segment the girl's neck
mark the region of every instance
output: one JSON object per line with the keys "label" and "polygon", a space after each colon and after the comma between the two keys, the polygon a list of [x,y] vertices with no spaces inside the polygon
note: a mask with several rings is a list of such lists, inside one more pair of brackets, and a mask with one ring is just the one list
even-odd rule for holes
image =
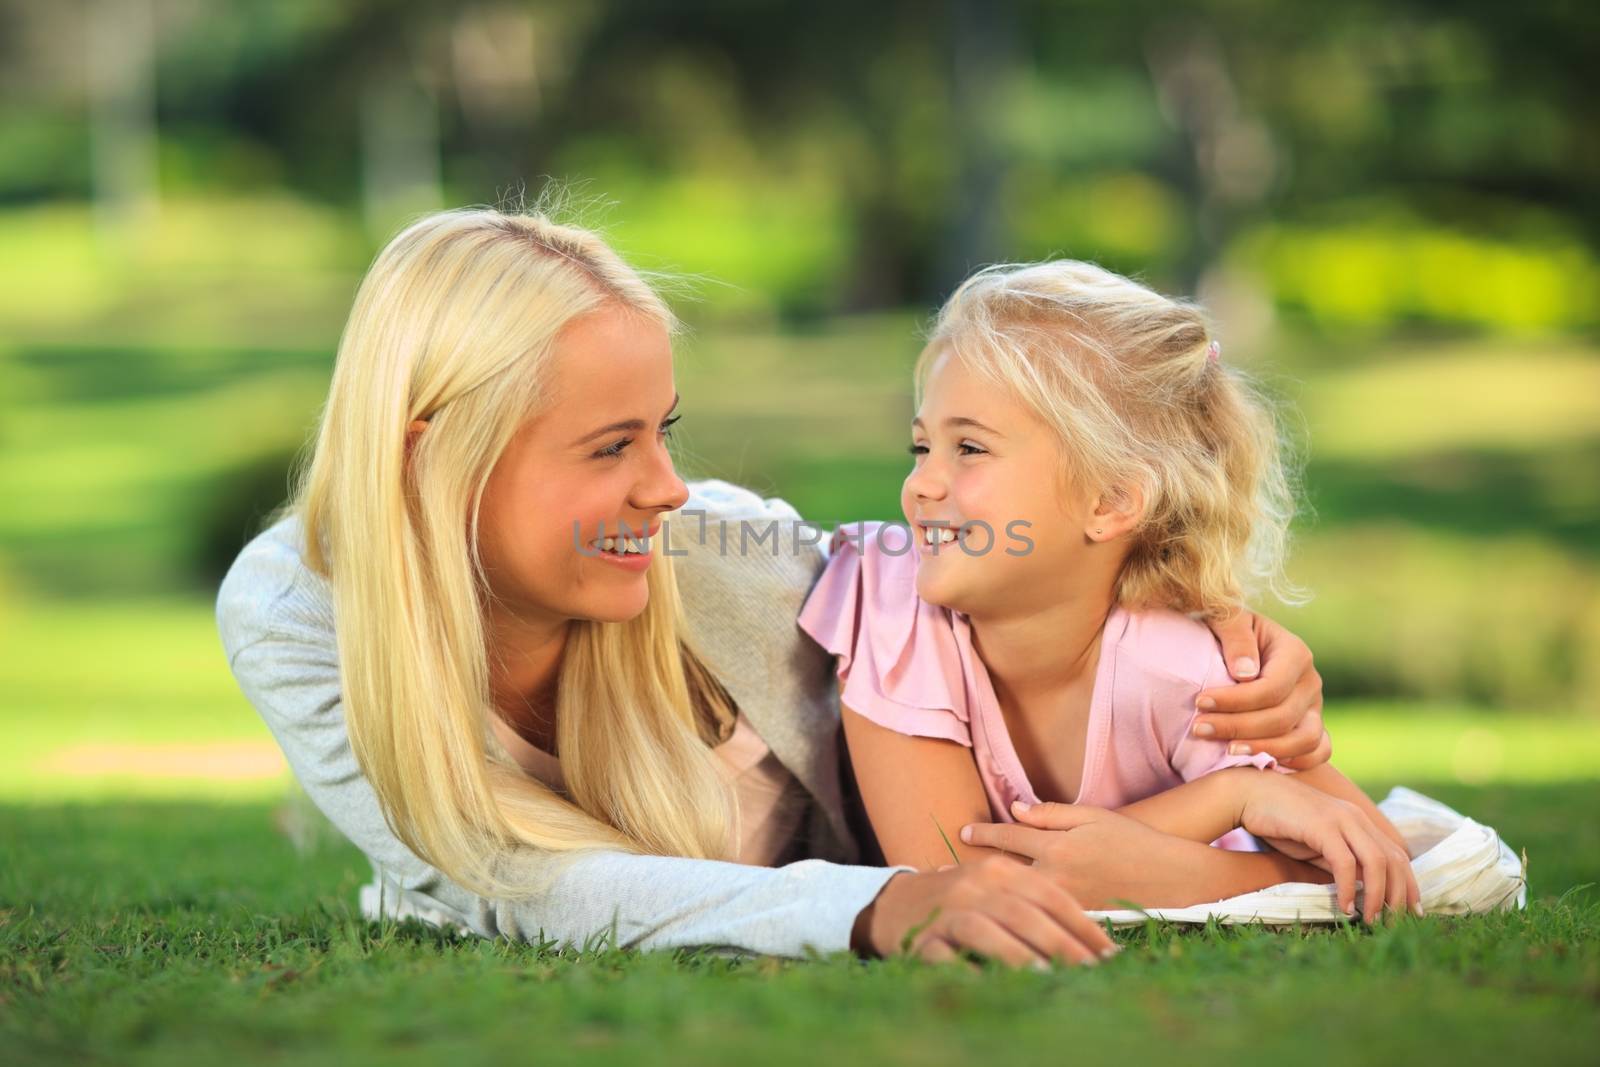
{"label": "girl's neck", "polygon": [[1114,600],[1110,589],[1082,589],[1070,591],[1043,609],[1011,615],[971,617],[973,644],[997,691],[1011,694],[1023,700],[1052,694],[1089,676],[1097,668],[1100,639]]}
{"label": "girl's neck", "polygon": [[486,622],[491,700],[502,718],[525,739],[546,752],[555,753],[555,708],[560,669],[570,628],[569,620],[548,618],[530,619],[497,606],[489,611]]}

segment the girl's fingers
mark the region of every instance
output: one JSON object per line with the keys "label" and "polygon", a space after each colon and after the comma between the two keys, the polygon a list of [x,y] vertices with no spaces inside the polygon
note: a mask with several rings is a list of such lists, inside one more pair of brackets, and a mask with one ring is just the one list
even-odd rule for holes
{"label": "girl's fingers", "polygon": [[1322,851],[1322,856],[1328,869],[1333,876],[1336,887],[1336,898],[1340,912],[1353,918],[1356,874],[1356,861],[1342,838],[1336,835]]}
{"label": "girl's fingers", "polygon": [[1411,881],[1408,861],[1403,861],[1391,852],[1387,902],[1387,908],[1392,917],[1402,914],[1407,907]]}
{"label": "girl's fingers", "polygon": [[1383,908],[1387,886],[1388,858],[1379,844],[1367,830],[1352,820],[1344,829],[1345,837],[1360,864],[1361,878],[1364,885],[1363,904],[1363,920],[1370,925],[1375,921]]}
{"label": "girl's fingers", "polygon": [[974,823],[963,827],[960,836],[964,843],[980,847],[988,847],[1034,859],[1040,859],[1050,843],[1053,831],[1041,830],[1018,824]]}

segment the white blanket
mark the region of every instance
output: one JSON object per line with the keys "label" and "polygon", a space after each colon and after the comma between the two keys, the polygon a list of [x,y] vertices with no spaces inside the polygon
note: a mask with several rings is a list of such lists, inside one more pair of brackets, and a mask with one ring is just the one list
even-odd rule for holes
{"label": "white blanket", "polygon": [[[1526,907],[1526,866],[1493,829],[1465,817],[1444,804],[1403,787],[1397,787],[1378,805],[1407,841],[1424,908],[1429,915],[1457,915]],[[1222,924],[1338,923],[1352,921],[1337,909],[1335,886],[1305,883],[1286,883],[1216,902],[1180,908],[1090,911],[1090,915],[1118,926],[1142,924],[1148,918],[1184,923],[1204,923],[1214,917]],[[1358,889],[1356,914],[1362,912]]]}

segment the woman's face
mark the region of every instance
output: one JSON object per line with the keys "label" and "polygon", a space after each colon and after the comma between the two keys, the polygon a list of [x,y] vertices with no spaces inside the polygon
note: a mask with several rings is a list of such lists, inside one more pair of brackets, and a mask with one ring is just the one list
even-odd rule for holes
{"label": "woman's face", "polygon": [[[936,359],[927,378],[923,402],[912,425],[913,469],[902,486],[902,510],[911,527],[918,558],[917,591],[923,600],[971,615],[995,616],[1033,613],[1060,600],[1063,576],[1075,574],[1086,561],[1086,530],[1093,513],[1093,501],[1072,499],[1061,488],[1061,459],[1055,437],[1041,420],[1005,390],[975,375],[947,352]],[[957,540],[929,545],[928,537],[940,538],[939,527],[962,532]]]}
{"label": "woman's face", "polygon": [[[517,432],[491,472],[481,503],[479,547],[491,591],[505,609],[524,619],[623,621],[641,614],[648,601],[647,570],[655,564],[651,551],[628,552],[620,533],[649,534],[653,550],[662,514],[681,507],[689,495],[668,454],[666,439],[677,402],[669,337],[662,325],[614,306],[572,321],[556,338],[548,404]],[[598,542],[601,537],[618,539],[611,552]]]}

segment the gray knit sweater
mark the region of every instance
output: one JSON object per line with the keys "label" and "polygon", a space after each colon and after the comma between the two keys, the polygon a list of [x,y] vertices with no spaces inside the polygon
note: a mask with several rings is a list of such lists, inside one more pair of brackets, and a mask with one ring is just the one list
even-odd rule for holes
{"label": "gray knit sweater", "polygon": [[[798,630],[794,619],[823,562],[822,550],[794,533],[795,512],[787,504],[720,481],[691,482],[691,498],[672,525],[671,549],[695,646],[764,740],[810,794],[815,806],[804,833],[807,859],[774,870],[720,862],[597,851],[562,855],[524,848],[509,858],[506,873],[528,891],[514,900],[487,899],[455,883],[417,857],[389,829],[374,791],[360,772],[345,729],[331,590],[301,559],[299,519],[287,517],[245,546],[220,587],[216,618],[233,675],[277,740],[311,801],[372,861],[376,879],[363,893],[364,911],[421,917],[488,937],[548,939],[575,946],[614,932],[617,945],[646,949],[701,945],[788,956],[848,949],[854,919],[898,869],[844,865],[857,853],[843,814],[837,760],[838,710],[830,659]],[[758,541],[772,523],[777,535]]]}

